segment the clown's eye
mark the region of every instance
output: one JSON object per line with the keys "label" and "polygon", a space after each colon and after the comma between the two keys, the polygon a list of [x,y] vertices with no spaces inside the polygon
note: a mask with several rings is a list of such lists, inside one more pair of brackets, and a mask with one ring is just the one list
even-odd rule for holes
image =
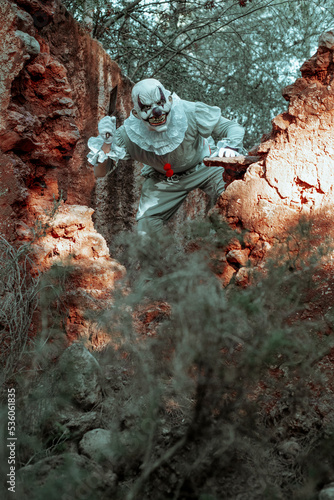
{"label": "clown's eye", "polygon": [[144,112],[149,110],[150,108],[150,106],[143,105],[145,106],[142,106],[141,110],[144,111]]}

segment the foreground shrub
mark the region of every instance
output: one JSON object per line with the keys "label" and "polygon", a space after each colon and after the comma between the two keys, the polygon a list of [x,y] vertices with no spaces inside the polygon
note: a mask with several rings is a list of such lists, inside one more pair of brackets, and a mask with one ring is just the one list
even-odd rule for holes
{"label": "foreground shrub", "polygon": [[[320,245],[311,254],[306,251],[310,232],[303,229],[299,234],[300,252],[278,254],[259,275],[253,274],[253,284],[243,289],[231,286],[225,290],[210,268],[210,257],[222,244],[225,228],[215,225],[193,225],[184,237],[185,252],[179,242],[167,234],[156,240],[138,241],[137,236],[127,235],[118,241],[119,257],[130,270],[127,280],[115,290],[113,307],[94,317],[98,328],[109,333],[111,343],[101,352],[92,352],[100,366],[103,401],[90,410],[79,408],[67,394],[54,393],[53,367],[45,365],[42,372],[25,391],[30,398],[21,396],[18,424],[21,432],[20,465],[32,464],[68,452],[77,471],[80,460],[70,454],[83,448],[80,443],[87,430],[94,428],[110,431],[110,451],[95,466],[116,474],[109,483],[103,475],[104,487],[97,493],[92,486],[81,491],[79,498],[152,499],[251,500],[284,499],[316,500],[320,487],[331,481],[334,464],[333,443],[333,410],[328,402],[331,397],[331,354],[333,318],[330,307],[311,310],[331,278],[328,273],[322,281],[320,262],[325,253]],[[23,479],[31,495],[39,499],[40,483],[23,470]],[[61,415],[64,411],[90,423],[74,430]],[[54,476],[43,482],[43,495],[56,498]],[[62,471],[63,483],[71,482],[70,468]],[[146,321],[153,321],[153,329],[145,329]],[[71,380],[71,371],[76,367],[69,365],[67,379]],[[18,394],[24,388],[18,378]]]}

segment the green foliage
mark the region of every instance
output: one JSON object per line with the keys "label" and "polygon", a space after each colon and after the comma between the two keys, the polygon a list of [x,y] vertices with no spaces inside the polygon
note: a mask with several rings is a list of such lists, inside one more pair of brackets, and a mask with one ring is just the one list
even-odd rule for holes
{"label": "green foliage", "polygon": [[322,32],[332,29],[334,12],[331,0],[255,0],[242,4],[234,0],[218,1],[196,0],[168,0],[161,2],[94,0],[63,0],[64,4],[82,24],[92,27],[92,35],[101,41],[106,50],[128,76],[135,82],[147,77],[155,77],[161,79],[165,86],[175,92],[183,99],[198,100],[221,107],[224,116],[236,120],[246,127],[245,147],[249,148],[261,138],[262,134],[270,131],[272,118],[287,108],[281,94],[281,89],[290,84],[299,76],[299,67],[317,49],[317,39]]}
{"label": "green foliage", "polygon": [[[324,453],[318,465],[314,466],[313,451],[333,441],[331,435],[326,437],[322,418],[316,411],[312,385],[323,384],[324,375],[317,363],[329,350],[333,340],[318,333],[326,326],[321,317],[308,321],[299,320],[299,314],[305,309],[310,290],[315,290],[314,279],[322,252],[320,247],[310,256],[311,228],[304,222],[292,236],[299,241],[299,251],[289,260],[285,250],[272,261],[264,274],[254,278],[254,285],[243,290],[235,288],[223,289],[208,267],[208,255],[221,245],[221,228],[215,220],[215,229],[195,224],[185,236],[185,241],[197,239],[198,252],[185,254],[175,251],[179,244],[168,234],[162,241],[144,245],[127,237],[121,241],[120,253],[126,266],[134,260],[134,254],[140,249],[143,274],[147,276],[146,265],[154,268],[155,279],[147,282],[144,288],[133,283],[132,293],[115,301],[114,307],[103,319],[115,342],[115,331],[119,336],[119,347],[105,353],[105,363],[124,365],[125,356],[128,364],[129,379],[116,395],[118,412],[109,424],[120,443],[125,438],[125,445],[118,444],[119,462],[125,468],[141,466],[141,471],[126,498],[151,498],[154,490],[154,498],[196,498],[200,495],[222,498],[315,498],[318,485],[329,480],[329,468],[321,465],[325,454],[327,463],[333,464],[333,455]],[[133,323],[133,310],[154,300],[166,300],[171,307],[171,315],[160,323],[156,335],[140,341]],[[289,444],[292,435],[295,440],[297,451],[280,451],[282,445]],[[310,485],[310,471],[314,467],[319,477]],[[168,488],[159,493],[159,485],[167,480]],[[174,485],[168,480],[174,473],[177,477]],[[121,488],[119,498],[126,496]],[[223,478],[219,488],[219,477]]]}
{"label": "green foliage", "polygon": [[[183,234],[182,244],[168,233],[154,239],[142,240],[135,235],[121,235],[114,243],[113,253],[130,269],[130,276],[115,290],[113,307],[95,316],[97,326],[110,334],[110,344],[101,352],[92,352],[100,364],[104,401],[96,408],[99,418],[94,427],[111,430],[110,461],[99,464],[105,472],[111,469],[118,475],[117,487],[113,483],[98,492],[90,487],[85,489],[82,498],[147,499],[206,499],[233,500],[292,499],[315,500],[322,485],[330,481],[334,464],[333,445],[333,411],[321,410],[330,394],[325,389],[328,379],[328,368],[321,362],[334,344],[327,328],[333,329],[333,320],[325,311],[308,319],[309,306],[325,284],[320,279],[323,249],[314,232],[315,226],[304,221],[287,242],[299,241],[290,254],[284,249],[275,255],[261,274],[253,274],[253,284],[244,289],[231,285],[225,290],[211,270],[210,256],[216,253],[231,236],[229,228],[217,220],[210,223],[189,225]],[[33,464],[42,458],[60,456],[77,445],[85,431],[73,432],[61,415],[66,411],[88,419],[88,412],[75,406],[68,395],[56,391],[52,382],[54,367],[50,358],[29,381],[18,378],[20,445],[20,465]],[[55,489],[61,491],[66,481],[72,496],[84,475],[82,467],[69,455],[69,462],[61,471],[61,484],[52,473],[41,489],[40,481],[24,475],[31,498],[53,497]],[[148,312],[159,307],[165,311],[151,320],[151,330],[146,323]],[[68,366],[68,379],[74,367]],[[332,249],[326,241],[327,252]]]}
{"label": "green foliage", "polygon": [[62,200],[61,195],[59,201],[54,198],[54,202],[50,210],[46,210],[44,220],[37,219],[32,227],[28,227],[32,236],[29,241],[19,246],[15,246],[8,242],[4,237],[0,236],[0,295],[1,299],[0,310],[0,362],[2,366],[1,385],[6,384],[10,381],[12,375],[18,372],[20,364],[27,352],[27,347],[33,318],[42,297],[47,298],[51,287],[56,293],[56,287],[51,285],[50,274],[47,283],[41,276],[33,256],[33,244],[46,234],[51,222],[55,216]]}
{"label": "green foliage", "polygon": [[39,284],[39,275],[34,277],[30,275],[30,270],[32,266],[32,262],[25,246],[16,249],[8,242],[4,238],[0,236],[0,260],[1,264],[0,273],[0,294],[1,298],[0,315],[0,336],[1,340],[0,355],[1,362],[3,366],[2,378],[2,382],[8,379],[17,369],[20,361],[25,352],[28,339],[29,330],[33,315],[37,307],[38,302]]}

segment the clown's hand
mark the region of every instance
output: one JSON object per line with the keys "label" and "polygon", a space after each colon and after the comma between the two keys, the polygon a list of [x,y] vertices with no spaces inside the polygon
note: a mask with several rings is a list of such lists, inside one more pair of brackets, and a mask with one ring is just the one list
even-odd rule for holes
{"label": "clown's hand", "polygon": [[126,150],[122,147],[118,146],[114,140],[116,132],[116,117],[106,116],[98,123],[99,136],[95,137],[90,137],[88,141],[88,146],[90,150],[87,156],[88,162],[94,166],[100,163],[104,163],[109,158],[117,163],[120,160],[126,156]]}
{"label": "clown's hand", "polygon": [[116,118],[113,116],[107,116],[103,118],[102,118],[98,124],[98,128],[99,134],[102,138],[105,144],[112,144],[116,131]]}
{"label": "clown's hand", "polygon": [[219,151],[218,155],[220,158],[227,157],[235,157],[239,155],[239,153],[235,150],[228,147],[222,148],[220,148]]}

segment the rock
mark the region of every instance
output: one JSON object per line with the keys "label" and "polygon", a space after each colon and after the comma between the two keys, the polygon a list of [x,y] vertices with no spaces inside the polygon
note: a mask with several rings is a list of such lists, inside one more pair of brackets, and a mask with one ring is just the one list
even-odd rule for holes
{"label": "rock", "polygon": [[246,247],[250,247],[253,248],[259,240],[260,237],[259,234],[258,234],[254,232],[247,232],[244,237],[244,240]]}
{"label": "rock", "polygon": [[257,161],[261,160],[261,156],[237,156],[239,157],[225,158],[214,157],[212,158],[204,158],[203,163],[208,166],[220,166],[224,167],[223,178],[225,182],[225,189],[232,181],[243,178],[244,175],[249,166],[250,165],[257,162]]}
{"label": "rock", "polygon": [[[334,182],[334,123],[333,119],[334,99],[333,87],[334,67],[332,63],[334,54],[334,33],[331,31],[320,36],[318,52],[302,65],[301,70],[302,76],[283,90],[283,95],[289,103],[288,110],[273,119],[273,128],[270,135],[265,135],[254,151],[261,155],[261,160],[249,166],[241,178],[230,183],[219,200],[215,210],[227,220],[231,226],[239,231],[246,231],[258,234],[259,242],[245,242],[246,247],[250,248],[249,258],[253,266],[259,266],[269,251],[262,242],[268,243],[270,248],[273,242],[284,241],[298,223],[301,217],[323,217],[322,213],[333,208]],[[225,251],[227,260],[230,264],[244,266],[245,258],[234,253],[227,247]],[[234,279],[239,280],[238,274]]]}
{"label": "rock", "polygon": [[320,492],[319,495],[319,500],[334,500],[334,482],[327,484]]}
{"label": "rock", "polygon": [[249,249],[237,250],[236,248],[235,250],[231,250],[227,253],[226,257],[227,261],[231,264],[237,264],[240,266],[244,266],[247,264],[249,252],[250,252]]}
{"label": "rock", "polygon": [[33,20],[32,16],[25,11],[19,8],[18,9],[15,5],[13,6],[16,12],[16,21],[17,29],[23,32],[27,33],[32,36],[35,34],[35,30],[33,24]]}
{"label": "rock", "polygon": [[91,494],[98,500],[102,500],[111,495],[116,483],[117,478],[115,474],[109,470],[105,471],[96,463],[84,456],[73,453],[67,453],[65,454],[48,457],[37,462],[31,465],[28,465],[20,469],[17,474],[19,498],[36,498],[43,490],[48,491],[57,488],[57,497],[63,499],[86,498]]}
{"label": "rock", "polygon": [[249,259],[253,266],[255,267],[262,262],[264,258],[267,253],[271,248],[271,245],[267,242],[262,241],[264,240],[258,240],[254,246],[252,247]]}
{"label": "rock", "polygon": [[[295,83],[288,86],[283,89],[282,92],[283,97],[289,102],[291,98],[296,95],[300,95],[301,94],[303,90],[307,88],[308,84],[307,80],[303,78],[298,78]],[[285,113],[284,112],[285,120],[289,119],[289,114]],[[278,117],[282,116],[278,114],[277,120],[281,120]],[[274,118],[274,123],[275,125],[276,118]],[[286,128],[285,126],[284,131]]]}
{"label": "rock", "polygon": [[[125,275],[125,268],[111,258],[105,239],[95,230],[92,219],[93,209],[83,206],[61,204],[53,219],[49,218],[46,214],[41,214],[39,220],[45,231],[31,247],[35,260],[39,262],[39,270],[54,272],[57,268],[59,278],[55,277],[56,282],[61,279],[62,274],[66,273],[67,279],[61,284],[62,290],[62,301],[67,304],[63,311],[65,321],[67,336],[70,341],[80,338],[88,340],[94,336],[94,340],[90,341],[93,347],[101,347],[101,342],[105,344],[109,339],[99,330],[94,322],[87,317],[87,311],[102,311],[111,306],[113,294],[116,282]],[[21,238],[26,240],[32,238],[33,234],[29,235],[26,228],[22,228],[19,232]]]}
{"label": "rock", "polygon": [[84,409],[90,409],[95,405],[101,401],[101,388],[99,380],[100,370],[99,364],[92,354],[80,343],[74,343],[64,351],[59,360],[56,377],[56,384],[59,391],[67,397],[75,402]]}
{"label": "rock", "polygon": [[286,130],[288,127],[290,122],[287,115],[284,113],[279,115],[272,120],[273,127],[279,130]]}
{"label": "rock", "polygon": [[81,412],[72,406],[70,408],[62,410],[56,415],[54,420],[55,424],[61,424],[65,430],[66,429],[70,438],[81,436],[98,425],[99,417],[97,411]]}
{"label": "rock", "polygon": [[[31,226],[39,212],[52,206],[54,193],[58,199],[61,191],[68,204],[91,206],[95,208],[96,225],[110,242],[116,231],[134,224],[138,191],[135,180],[137,173],[132,162],[127,162],[127,167],[107,180],[101,180],[97,189],[93,172],[86,160],[88,138],[97,134],[97,123],[108,108],[111,89],[118,85],[117,113],[119,126],[131,110],[131,82],[121,74],[121,69],[110,58],[99,43],[82,30],[58,0],[39,1],[17,0],[10,1],[4,0],[0,4],[2,50],[0,56],[0,148],[6,155],[5,161],[1,162],[0,173],[5,175],[8,161],[23,162],[26,175],[21,175],[22,169],[14,171],[16,182],[29,191],[31,204],[18,203],[13,223],[1,224],[1,232],[9,239],[15,239],[16,235],[12,228],[23,219],[25,223]],[[30,180],[35,177],[46,184],[42,193]],[[0,198],[3,205],[9,205],[8,193]],[[14,115],[14,111],[24,117],[24,124]],[[29,115],[30,121],[29,126],[26,120]],[[37,209],[42,204],[42,210]]]}
{"label": "rock", "polygon": [[218,275],[223,285],[223,286],[227,286],[230,282],[232,278],[236,273],[236,270],[230,265],[226,263],[223,269],[219,275]]}
{"label": "rock", "polygon": [[33,37],[19,30],[15,30],[15,34],[23,43],[23,45],[27,53],[31,55],[36,55],[40,53],[40,45],[38,41]]}
{"label": "rock", "polygon": [[115,455],[112,450],[111,439],[112,436],[110,430],[100,429],[97,428],[90,431],[85,434],[79,443],[79,452],[98,463],[102,464],[107,463],[111,465],[115,459]]}
{"label": "rock", "polygon": [[240,240],[235,237],[231,239],[226,247],[226,251],[228,252],[232,250],[241,250],[242,248],[242,246]]}
{"label": "rock", "polygon": [[250,284],[250,280],[251,272],[250,268],[242,267],[237,271],[237,272],[235,276],[235,284],[239,286],[244,288]]}
{"label": "rock", "polygon": [[333,31],[329,31],[320,35],[319,40],[319,47],[325,47],[331,50],[334,50],[334,33]]}

